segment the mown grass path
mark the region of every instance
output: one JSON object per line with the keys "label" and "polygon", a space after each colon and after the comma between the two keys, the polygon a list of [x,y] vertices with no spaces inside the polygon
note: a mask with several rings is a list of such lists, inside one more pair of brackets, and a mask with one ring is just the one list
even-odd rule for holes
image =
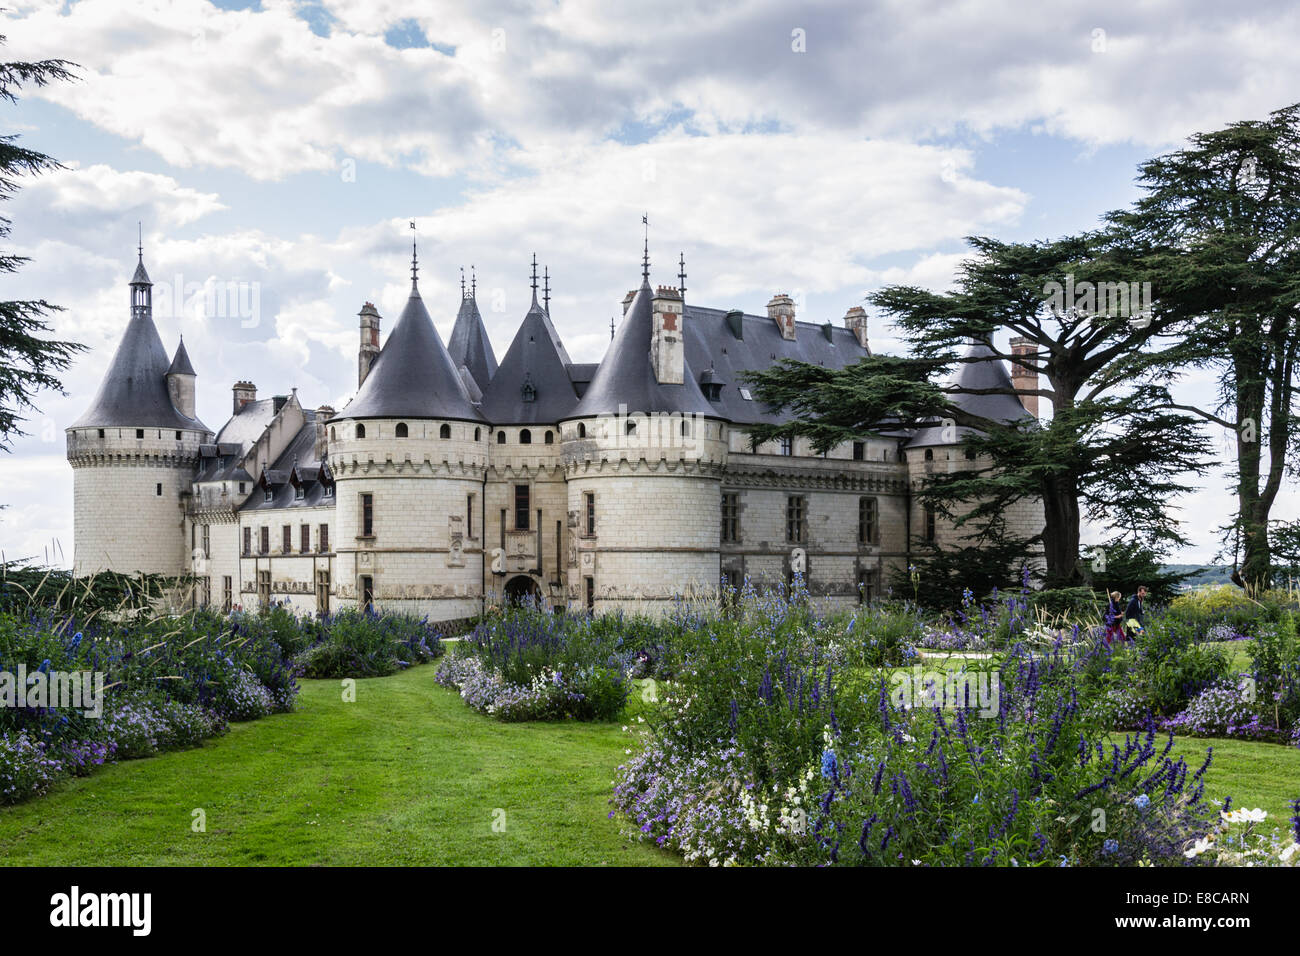
{"label": "mown grass path", "polygon": [[[665,865],[677,862],[671,855],[626,840],[607,816],[612,777],[629,739],[618,724],[502,724],[468,710],[456,694],[433,683],[434,666],[423,666],[386,678],[357,681],[356,703],[343,703],[339,680],[304,681],[297,711],[231,727],[230,733],[197,749],[105,767],[89,777],[66,782],[44,798],[0,810],[0,864],[60,865]],[[195,808],[206,813],[206,833],[191,831]]]}

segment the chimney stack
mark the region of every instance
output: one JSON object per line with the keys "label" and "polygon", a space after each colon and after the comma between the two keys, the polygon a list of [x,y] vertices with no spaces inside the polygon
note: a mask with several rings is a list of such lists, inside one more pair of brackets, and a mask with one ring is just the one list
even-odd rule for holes
{"label": "chimney stack", "polygon": [[233,387],[233,414],[239,414],[242,408],[249,403],[256,401],[257,389],[255,385],[246,381],[239,381]]}
{"label": "chimney stack", "polygon": [[322,405],[315,410],[315,431],[314,456],[317,461],[325,461],[328,450],[328,432],[327,423],[336,413],[334,408],[328,405]]}
{"label": "chimney stack", "polygon": [[363,384],[375,360],[380,352],[380,316],[373,303],[366,301],[359,313],[360,343],[358,357],[358,389]]}
{"label": "chimney stack", "polygon": [[844,327],[854,333],[860,346],[870,354],[868,342],[868,318],[864,309],[860,305],[849,308],[844,317]]}
{"label": "chimney stack", "polygon": [[650,345],[652,365],[659,384],[683,384],[684,380],[683,303],[679,290],[674,287],[659,286],[652,301],[652,339]]}
{"label": "chimney stack", "polygon": [[636,290],[629,290],[626,295],[622,303],[623,316],[626,316],[628,310],[636,294]]}
{"label": "chimney stack", "polygon": [[796,337],[795,328],[795,311],[794,300],[788,295],[784,293],[776,293],[767,305],[768,316],[776,323],[784,339],[793,341]]}
{"label": "chimney stack", "polygon": [[[1012,362],[1011,377],[1013,386],[1019,391],[1034,390],[1038,388],[1039,375],[1036,365],[1031,364],[1038,351],[1037,346],[1032,340],[1024,337],[1013,337],[1010,341],[1012,353],[1020,360]],[[1028,413],[1038,419],[1039,396],[1035,394],[1019,394],[1019,399]]]}

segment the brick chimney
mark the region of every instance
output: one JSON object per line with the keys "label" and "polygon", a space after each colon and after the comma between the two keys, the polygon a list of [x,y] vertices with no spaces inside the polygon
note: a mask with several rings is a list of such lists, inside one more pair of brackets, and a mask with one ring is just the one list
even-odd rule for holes
{"label": "brick chimney", "polygon": [[359,313],[360,344],[358,358],[358,388],[362,385],[380,351],[380,316],[373,303],[366,301]]}
{"label": "brick chimney", "polygon": [[250,382],[241,381],[234,384],[233,389],[233,414],[238,414],[244,406],[256,400],[257,390],[256,386]]}
{"label": "brick chimney", "polygon": [[622,305],[623,315],[625,316],[636,294],[636,290],[629,290],[625,296]]}
{"label": "brick chimney", "polygon": [[681,294],[676,287],[659,286],[652,300],[652,336],[650,347],[652,365],[659,384],[684,384],[683,304]]}
{"label": "brick chimney", "polygon": [[[1011,351],[1020,361],[1012,361],[1011,372],[1012,385],[1019,391],[1037,389],[1039,377],[1037,367],[1033,362],[1038,350],[1037,345],[1030,339],[1023,337],[1015,337],[1010,340]],[[1039,396],[1035,394],[1019,394],[1019,398],[1027,412],[1037,418],[1039,405]]]}
{"label": "brick chimney", "polygon": [[848,309],[844,317],[844,327],[854,333],[860,346],[869,353],[868,336],[868,321],[866,311],[860,306],[854,306]]}
{"label": "brick chimney", "polygon": [[767,304],[768,315],[777,325],[784,339],[793,341],[796,337],[795,328],[795,308],[793,299],[785,293],[777,293]]}

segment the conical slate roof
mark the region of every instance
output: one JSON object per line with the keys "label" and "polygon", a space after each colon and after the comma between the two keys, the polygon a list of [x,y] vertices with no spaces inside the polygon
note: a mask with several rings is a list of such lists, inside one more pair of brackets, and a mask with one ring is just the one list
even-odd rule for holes
{"label": "conical slate roof", "polygon": [[447,348],[454,364],[458,367],[465,366],[473,376],[480,390],[485,390],[497,370],[498,365],[474,296],[463,297],[460,308],[448,342]]}
{"label": "conical slate roof", "polygon": [[[980,361],[963,361],[953,380],[953,385],[966,389],[1006,389],[1006,392],[983,394],[956,393],[952,398],[954,404],[973,415],[1000,422],[1014,422],[1026,417],[1028,413],[1017,397],[1010,393],[1014,388],[1005,364],[987,342],[975,342],[967,348],[965,359],[984,359]],[[935,425],[920,429],[907,443],[911,446],[950,444],[942,438],[944,427]],[[956,430],[957,441],[976,430],[959,426]]]}
{"label": "conical slate roof", "polygon": [[130,282],[131,285],[152,285],[151,281],[143,264],[142,257],[142,253],[138,259],[137,266]]}
{"label": "conical slate roof", "polygon": [[653,326],[652,309],[653,292],[645,279],[628,309],[605,356],[580,401],[569,417],[584,417],[620,413],[620,405],[626,414],[661,413],[676,413],[721,417],[704,396],[689,363],[685,362],[683,385],[665,385],[658,382],[649,356]]}
{"label": "conical slate roof", "polygon": [[201,421],[184,416],[172,404],[166,382],[166,375],[170,366],[163,344],[151,316],[144,309],[135,309],[94,400],[89,409],[70,427],[157,427],[169,429],[208,429]]}
{"label": "conical slate roof", "polygon": [[410,298],[356,396],[339,414],[338,418],[427,418],[481,421],[482,417],[472,404],[455,365],[440,338],[413,281]]}
{"label": "conical slate roof", "polygon": [[[572,363],[546,311],[538,304],[534,293],[532,304],[490,384],[485,390],[480,408],[484,416],[494,424],[554,423],[569,415],[578,401],[568,369]],[[530,401],[523,399],[526,384],[534,398]]]}
{"label": "conical slate roof", "polygon": [[169,374],[179,374],[196,375],[185,347],[182,336],[179,344],[168,371]]}

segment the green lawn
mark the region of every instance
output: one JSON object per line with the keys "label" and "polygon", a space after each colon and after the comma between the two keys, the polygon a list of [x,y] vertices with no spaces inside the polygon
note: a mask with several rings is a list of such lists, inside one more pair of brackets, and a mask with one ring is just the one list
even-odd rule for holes
{"label": "green lawn", "polygon": [[1222,739],[1207,739],[1178,737],[1173,750],[1186,759],[1191,771],[1195,772],[1203,762],[1207,747],[1213,746],[1214,752],[1211,767],[1207,774],[1207,796],[1219,800],[1231,795],[1234,807],[1261,808],[1269,812],[1269,818],[1263,828],[1268,829],[1275,825],[1287,830],[1292,813],[1288,803],[1300,796],[1300,748],[1276,744]]}
{"label": "green lawn", "polygon": [[[619,724],[502,724],[469,710],[455,693],[435,685],[433,666],[423,666],[386,678],[358,681],[356,703],[343,703],[338,680],[304,681],[297,712],[232,726],[229,734],[197,749],[106,767],[89,777],[67,782],[46,797],[0,811],[0,862],[7,864],[198,865],[511,865],[667,865],[676,862],[670,855],[624,839],[607,815],[612,776],[628,741]],[[191,832],[192,810],[206,812],[206,833]]]}

